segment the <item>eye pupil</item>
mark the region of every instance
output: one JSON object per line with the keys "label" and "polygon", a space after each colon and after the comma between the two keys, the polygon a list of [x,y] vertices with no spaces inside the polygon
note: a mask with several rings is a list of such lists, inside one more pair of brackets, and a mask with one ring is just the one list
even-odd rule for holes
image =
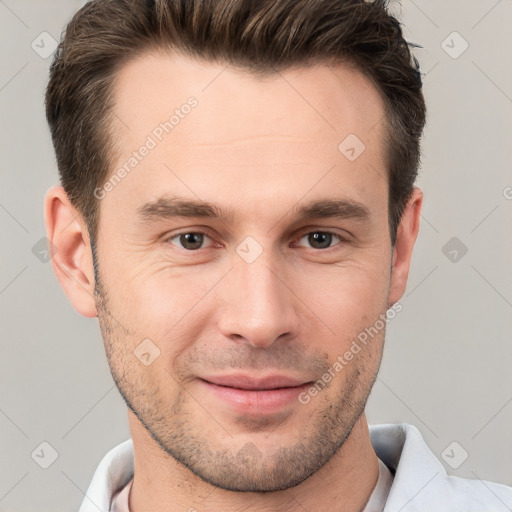
{"label": "eye pupil", "polygon": [[[201,247],[203,240],[203,235],[200,233],[186,233],[180,235],[180,242],[185,249],[197,249]],[[186,244],[193,244],[191,246]]]}
{"label": "eye pupil", "polygon": [[[332,241],[332,234],[328,233],[320,232],[315,232],[308,235],[308,240],[312,247],[317,248],[328,248]],[[315,246],[316,243],[320,243],[321,247]]]}

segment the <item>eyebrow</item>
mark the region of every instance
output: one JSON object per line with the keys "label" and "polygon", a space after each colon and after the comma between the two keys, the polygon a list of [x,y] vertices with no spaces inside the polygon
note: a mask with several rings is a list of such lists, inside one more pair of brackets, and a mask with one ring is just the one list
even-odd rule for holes
{"label": "eyebrow", "polygon": [[[197,218],[207,218],[229,223],[234,221],[237,216],[235,211],[231,209],[226,209],[208,202],[192,199],[188,199],[176,196],[165,196],[144,204],[137,209],[137,217],[144,221],[149,221],[171,219],[178,217]],[[296,218],[297,222],[315,218],[327,218],[367,220],[370,216],[370,211],[367,206],[357,201],[350,199],[326,198],[319,200],[315,200],[305,204],[293,207],[290,211]]]}

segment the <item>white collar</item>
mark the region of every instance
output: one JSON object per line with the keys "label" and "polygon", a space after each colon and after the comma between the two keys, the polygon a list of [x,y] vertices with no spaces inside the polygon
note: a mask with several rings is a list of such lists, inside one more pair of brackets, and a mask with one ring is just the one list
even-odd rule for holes
{"label": "white collar", "polygon": [[[463,511],[510,512],[512,504],[512,488],[492,482],[448,476],[442,464],[430,450],[416,427],[407,423],[374,425],[369,427],[372,444],[377,455],[394,474],[394,478],[384,512],[452,512]],[[108,512],[113,494],[126,485],[133,476],[133,464],[134,460],[132,439],[128,439],[109,451],[100,462],[78,512]]]}

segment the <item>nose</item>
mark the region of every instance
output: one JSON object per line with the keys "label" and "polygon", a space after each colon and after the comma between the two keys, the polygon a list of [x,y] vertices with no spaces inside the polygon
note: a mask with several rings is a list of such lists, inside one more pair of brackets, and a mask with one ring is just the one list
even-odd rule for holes
{"label": "nose", "polygon": [[299,317],[295,306],[300,302],[292,290],[292,284],[289,278],[290,272],[286,272],[281,266],[276,266],[277,257],[273,259],[269,250],[263,252],[255,261],[248,263],[234,254],[234,268],[228,275],[222,286],[223,302],[222,310],[219,315],[219,328],[223,335],[230,339],[237,341],[243,341],[256,347],[269,348],[278,338],[293,337],[297,334]]}

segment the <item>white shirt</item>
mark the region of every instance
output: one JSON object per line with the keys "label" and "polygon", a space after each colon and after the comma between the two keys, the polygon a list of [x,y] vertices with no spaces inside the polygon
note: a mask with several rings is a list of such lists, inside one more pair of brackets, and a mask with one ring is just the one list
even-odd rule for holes
{"label": "white shirt", "polygon": [[[442,464],[426,445],[418,429],[411,424],[394,424],[374,425],[369,427],[372,445],[379,459],[379,480],[363,512],[512,512],[512,488],[501,484],[485,481],[448,476]],[[97,469],[78,512],[111,512],[112,498],[116,495],[116,505],[127,508],[129,490],[134,471],[133,441],[129,439],[110,450],[104,457]]]}

